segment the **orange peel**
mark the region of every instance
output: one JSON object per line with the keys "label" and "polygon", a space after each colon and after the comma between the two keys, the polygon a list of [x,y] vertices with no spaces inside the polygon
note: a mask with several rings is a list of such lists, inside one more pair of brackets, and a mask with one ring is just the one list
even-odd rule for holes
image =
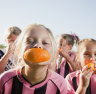
{"label": "orange peel", "polygon": [[85,65],[91,63],[93,63],[93,60],[88,59],[86,60],[85,61]]}
{"label": "orange peel", "polygon": [[50,59],[50,54],[48,53],[49,52],[44,49],[38,48],[32,48],[27,50],[26,50],[24,54],[24,60],[28,61],[29,62],[35,63],[39,63],[47,61]]}
{"label": "orange peel", "polygon": [[85,65],[87,65],[89,70],[90,67],[92,69],[89,71],[94,71],[95,69],[95,63],[94,65],[93,60],[88,59],[86,60],[85,61]]}
{"label": "orange peel", "polygon": [[88,65],[87,63],[88,69],[91,68],[93,68],[89,71],[94,71],[95,69],[95,64],[93,63],[89,63]]}
{"label": "orange peel", "polygon": [[61,47],[58,51],[59,54],[62,49]]}

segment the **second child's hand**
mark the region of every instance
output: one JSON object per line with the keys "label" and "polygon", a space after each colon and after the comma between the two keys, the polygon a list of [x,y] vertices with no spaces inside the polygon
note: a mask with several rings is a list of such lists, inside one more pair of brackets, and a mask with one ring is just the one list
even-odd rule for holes
{"label": "second child's hand", "polygon": [[86,67],[85,65],[80,74],[80,82],[81,86],[85,87],[86,89],[88,87],[90,80],[90,79],[92,75],[93,71],[90,70],[93,68],[88,68],[87,64]]}
{"label": "second child's hand", "polygon": [[10,44],[8,45],[6,53],[10,54],[9,55],[9,56],[13,55],[15,48],[15,43],[14,42],[10,42],[12,43],[8,43]]}
{"label": "second child's hand", "polygon": [[65,60],[67,60],[70,67],[72,71],[82,70],[81,69],[81,65],[78,61],[78,64],[75,60],[74,62],[69,55],[69,52],[66,50],[61,49],[59,53],[59,55],[65,58],[67,59]]}
{"label": "second child's hand", "polygon": [[87,89],[89,85],[90,79],[93,73],[93,70],[92,72],[90,67],[89,69],[87,65],[85,66],[84,66],[80,74],[79,79],[79,83],[80,83],[76,92],[76,94],[85,94]]}

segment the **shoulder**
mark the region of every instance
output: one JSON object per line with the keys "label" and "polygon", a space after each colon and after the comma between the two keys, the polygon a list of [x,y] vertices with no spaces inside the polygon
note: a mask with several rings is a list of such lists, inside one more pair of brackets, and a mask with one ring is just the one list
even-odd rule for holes
{"label": "shoulder", "polygon": [[0,86],[4,85],[6,82],[15,76],[16,76],[16,69],[11,69],[8,71],[3,72],[5,73],[0,74]]}
{"label": "shoulder", "polygon": [[55,72],[52,71],[52,73],[50,79],[55,81],[58,80],[59,81],[60,79],[60,82],[64,81],[65,79],[60,75]]}
{"label": "shoulder", "polygon": [[12,82],[13,77],[16,76],[16,70],[11,70],[10,68],[10,70],[5,72],[1,74],[0,75],[0,94],[1,94],[5,84],[10,81]]}
{"label": "shoulder", "polygon": [[13,68],[15,69],[11,69],[0,74],[0,79],[4,77],[6,77],[10,78],[10,77],[15,75],[17,72],[17,70],[20,70],[17,68]]}
{"label": "shoulder", "polygon": [[[60,92],[61,92],[67,92],[67,87],[66,80],[60,75],[55,72],[52,72],[52,74],[50,78],[50,79],[57,87],[58,89],[59,87]],[[66,94],[67,93],[65,93],[65,94]]]}
{"label": "shoulder", "polygon": [[71,73],[70,73],[66,76],[66,80],[72,80],[73,78],[78,76],[80,72],[81,71],[76,71]]}
{"label": "shoulder", "polygon": [[65,79],[67,83],[67,93],[70,94],[75,94],[74,88],[73,85],[73,79],[74,77],[78,77],[80,72],[81,71],[77,71],[75,72],[69,73],[66,77]]}
{"label": "shoulder", "polygon": [[65,80],[66,80],[68,86],[73,86],[73,79],[74,77],[78,78],[80,73],[80,71],[77,71],[70,73],[66,76]]}
{"label": "shoulder", "polygon": [[96,83],[96,74],[93,74],[91,77],[91,81],[95,83]]}

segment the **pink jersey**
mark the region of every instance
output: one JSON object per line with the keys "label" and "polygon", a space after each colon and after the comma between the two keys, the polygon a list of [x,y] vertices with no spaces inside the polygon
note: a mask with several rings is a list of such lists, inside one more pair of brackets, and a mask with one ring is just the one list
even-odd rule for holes
{"label": "pink jersey", "polygon": [[[75,94],[76,89],[78,88],[78,85],[79,85],[79,75],[80,75],[80,71],[76,71],[76,72],[71,73],[66,76],[67,86],[68,88],[67,94]],[[86,94],[96,94],[96,89],[94,89],[96,87],[96,75],[95,74],[94,75],[92,75],[91,79],[90,79],[90,83],[86,91]],[[75,79],[74,79],[75,78]],[[74,81],[73,80],[74,80]]]}
{"label": "pink jersey", "polygon": [[[63,60],[61,64],[60,69],[57,69],[57,72],[62,76],[65,78],[68,74],[72,72],[72,71],[69,66],[66,60],[66,58],[63,58]],[[75,59],[75,53],[71,52],[69,54],[72,60],[74,61]]]}
{"label": "pink jersey", "polygon": [[52,72],[52,74],[47,76],[47,78],[45,80],[34,85],[31,84],[24,78],[18,68],[17,72],[15,68],[14,70],[12,69],[8,71],[3,73],[3,74],[0,75],[0,94],[67,94],[67,89],[66,82],[63,77],[54,72]]}

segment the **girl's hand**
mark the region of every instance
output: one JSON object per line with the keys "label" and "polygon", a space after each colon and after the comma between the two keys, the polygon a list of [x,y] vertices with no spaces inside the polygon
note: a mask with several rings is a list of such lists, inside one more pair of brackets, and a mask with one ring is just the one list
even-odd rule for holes
{"label": "girl's hand", "polygon": [[74,66],[76,66],[75,69],[76,67],[75,71],[83,69],[82,68],[81,63],[76,61],[75,62],[76,65]]}
{"label": "girl's hand", "polygon": [[66,46],[62,47],[62,50],[67,53],[69,53],[71,49],[70,48],[68,45],[64,45]]}
{"label": "girl's hand", "polygon": [[14,52],[15,48],[15,44],[12,42],[8,45],[7,50],[7,52],[6,53],[10,55],[12,55]]}
{"label": "girl's hand", "polygon": [[79,77],[80,81],[80,85],[79,83],[80,87],[85,88],[86,88],[86,90],[89,85],[90,79],[92,75],[93,71],[92,72],[90,67],[89,70],[87,65],[85,66],[84,67],[81,72]]}
{"label": "girl's hand", "polygon": [[68,52],[69,54],[68,50],[60,49],[59,54],[61,56],[67,58],[69,56]]}
{"label": "girl's hand", "polygon": [[59,51],[62,50],[60,51],[64,52],[68,54],[70,50],[69,46],[68,45],[64,45],[66,46],[59,47]]}

